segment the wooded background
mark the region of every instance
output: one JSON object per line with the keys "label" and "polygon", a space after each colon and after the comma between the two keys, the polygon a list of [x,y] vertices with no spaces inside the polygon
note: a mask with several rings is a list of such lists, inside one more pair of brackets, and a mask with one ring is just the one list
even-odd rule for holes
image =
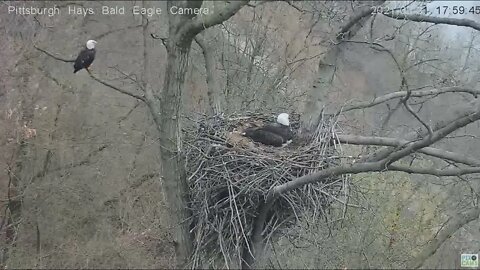
{"label": "wooded background", "polygon": [[[478,253],[480,234],[478,202],[480,161],[478,114],[479,68],[475,61],[480,55],[478,14],[450,15],[451,21],[441,14],[410,16],[403,13],[372,14],[371,6],[393,7],[426,5],[434,13],[437,6],[480,6],[479,1],[419,3],[407,1],[242,1],[196,1],[157,2],[151,1],[121,1],[71,2],[39,1],[25,2],[5,1],[0,4],[0,199],[0,265],[6,268],[170,268],[180,264],[178,258],[185,255],[178,245],[182,233],[175,225],[174,193],[168,191],[183,183],[169,180],[185,178],[181,173],[181,160],[166,158],[181,147],[182,117],[202,114],[283,111],[300,113],[306,130],[323,113],[340,112],[342,149],[347,160],[362,164],[362,159],[388,143],[378,138],[419,142],[406,134],[421,133],[428,143],[411,151],[391,168],[344,172],[352,175],[347,209],[343,200],[330,208],[332,219],[302,217],[296,227],[281,232],[282,236],[270,241],[256,263],[262,268],[459,268],[461,253]],[[97,55],[89,74],[83,70],[74,75],[72,61],[89,38],[97,41]],[[127,14],[115,16],[100,15],[74,16],[65,14],[69,5],[100,10],[102,6],[124,6]],[[63,14],[53,17],[8,14],[8,5],[43,7],[59,6]],[[167,15],[168,5],[196,6],[200,4],[213,10],[212,17]],[[434,141],[437,129],[466,115],[472,120]],[[144,17],[128,12],[134,5],[162,8],[164,15]],[[439,155],[425,154],[425,147],[440,149]],[[205,18],[206,28],[196,25]],[[432,91],[430,96],[421,91]]]}

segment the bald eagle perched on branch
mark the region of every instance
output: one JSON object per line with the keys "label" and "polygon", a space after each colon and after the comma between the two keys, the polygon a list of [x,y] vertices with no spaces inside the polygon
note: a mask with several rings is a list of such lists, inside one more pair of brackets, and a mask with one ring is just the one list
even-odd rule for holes
{"label": "bald eagle perched on branch", "polygon": [[94,46],[98,43],[94,40],[88,40],[86,44],[86,48],[83,49],[79,54],[74,64],[74,73],[84,68],[88,71],[88,67],[91,65],[95,58],[96,51]]}
{"label": "bald eagle perched on branch", "polygon": [[270,145],[278,147],[283,145],[289,141],[293,138],[293,133],[291,129],[290,130],[289,115],[286,113],[280,113],[277,118],[277,123],[273,124],[268,124],[262,127],[254,128],[249,128],[244,131],[244,136],[251,138],[254,142],[259,142],[266,145]]}

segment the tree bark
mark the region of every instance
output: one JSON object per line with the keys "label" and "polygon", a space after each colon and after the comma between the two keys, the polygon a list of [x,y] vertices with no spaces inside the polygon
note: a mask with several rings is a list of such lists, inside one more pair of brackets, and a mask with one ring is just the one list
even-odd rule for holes
{"label": "tree bark", "polygon": [[320,120],[322,110],[325,114],[334,114],[334,107],[327,106],[328,102],[328,97],[334,76],[336,67],[336,60],[340,50],[339,45],[335,45],[327,52],[322,60],[320,60],[317,73],[317,77],[308,95],[308,99],[304,109],[301,115],[302,133],[311,133]]}
{"label": "tree bark", "polygon": [[162,97],[159,103],[160,107],[160,126],[160,140],[162,168],[164,183],[164,188],[167,199],[174,239],[175,251],[177,258],[177,267],[185,267],[192,250],[192,239],[189,231],[190,227],[187,221],[190,217],[190,213],[187,209],[188,195],[189,194],[187,180],[185,176],[184,160],[182,155],[180,115],[181,109],[181,95],[184,84],[185,75],[187,68],[188,56],[190,44],[185,44],[188,45],[184,47],[174,46],[169,46],[167,69]]}
{"label": "tree bark", "polygon": [[218,85],[218,79],[216,67],[214,54],[213,47],[208,46],[202,34],[200,34],[195,37],[195,40],[202,50],[204,56],[206,73],[207,91],[209,106],[208,110],[210,115],[214,115],[220,113],[221,110],[220,105],[219,97],[218,96],[220,93]]}
{"label": "tree bark", "polygon": [[[372,15],[372,11],[371,7],[367,6],[355,12],[346,23],[342,26],[337,34],[337,38],[338,44],[334,44],[326,53],[323,59],[320,60],[317,74],[317,78],[314,82],[313,85],[308,94],[308,98],[301,116],[301,134],[311,133],[321,119],[322,112],[327,115],[335,113],[333,106],[328,106],[328,93],[330,92],[336,68],[336,59],[341,51],[342,41],[352,38],[361,28],[364,22],[368,20]],[[384,0],[374,2],[376,6],[385,2]]]}
{"label": "tree bark", "polygon": [[[190,233],[189,219],[191,215],[188,210],[188,196],[189,192],[187,180],[185,174],[184,161],[182,153],[181,124],[180,118],[182,105],[182,95],[188,63],[188,58],[192,39],[183,39],[178,33],[179,26],[189,19],[185,17],[170,15],[169,20],[169,36],[166,43],[167,55],[167,66],[162,90],[158,89],[152,91],[146,90],[147,103],[159,132],[159,137],[162,166],[162,174],[164,190],[167,202],[170,224],[176,256],[176,268],[186,268],[193,246],[193,239]],[[185,5],[185,3],[173,3],[169,1],[168,8],[172,5]]]}
{"label": "tree bark", "polygon": [[[187,267],[193,248],[193,238],[190,232],[190,211],[188,210],[189,192],[185,169],[185,161],[182,152],[181,124],[182,96],[184,89],[185,75],[187,70],[189,54],[192,42],[196,35],[205,29],[223,22],[235,14],[235,13],[249,1],[234,1],[224,6],[224,8],[206,16],[184,15],[177,15],[169,14],[169,36],[164,44],[167,51],[167,63],[163,89],[150,90],[147,86],[145,93],[146,102],[151,112],[160,135],[160,147],[164,188],[167,200],[170,222],[175,248],[177,269]],[[168,1],[167,6],[168,10],[173,6],[192,8],[202,6],[202,1]]]}

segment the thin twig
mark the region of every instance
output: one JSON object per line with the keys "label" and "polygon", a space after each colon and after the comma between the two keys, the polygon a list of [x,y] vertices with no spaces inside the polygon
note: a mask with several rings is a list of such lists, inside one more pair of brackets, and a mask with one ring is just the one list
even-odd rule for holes
{"label": "thin twig", "polygon": [[57,60],[65,62],[75,62],[75,59],[66,59],[55,55],[45,50],[40,48],[35,45],[34,44],[34,48],[40,51]]}

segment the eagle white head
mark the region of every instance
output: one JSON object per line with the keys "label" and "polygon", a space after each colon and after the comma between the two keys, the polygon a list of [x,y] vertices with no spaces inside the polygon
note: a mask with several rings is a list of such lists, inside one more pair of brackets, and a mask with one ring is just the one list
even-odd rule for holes
{"label": "eagle white head", "polygon": [[88,40],[86,44],[87,49],[94,49],[96,44],[97,44],[97,41],[93,40]]}
{"label": "eagle white head", "polygon": [[282,125],[287,126],[291,125],[289,123],[289,114],[285,113],[282,113],[278,115],[277,119],[277,123],[281,124]]}

